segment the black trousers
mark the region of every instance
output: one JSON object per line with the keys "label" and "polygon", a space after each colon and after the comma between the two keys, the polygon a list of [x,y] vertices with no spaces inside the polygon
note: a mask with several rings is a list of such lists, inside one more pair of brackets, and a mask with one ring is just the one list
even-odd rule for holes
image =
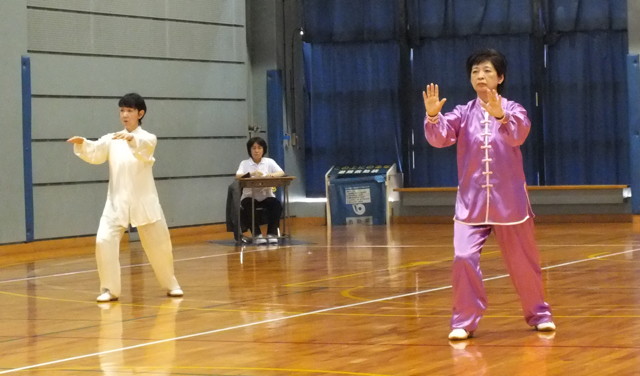
{"label": "black trousers", "polygon": [[241,214],[242,228],[251,228],[252,219],[251,214],[252,199],[254,201],[255,213],[255,229],[251,229],[253,236],[261,235],[261,231],[259,227],[261,216],[262,214],[267,223],[267,234],[272,235],[278,235],[278,229],[282,211],[282,206],[279,200],[270,196],[262,201],[256,201],[249,197],[246,197],[241,202]]}

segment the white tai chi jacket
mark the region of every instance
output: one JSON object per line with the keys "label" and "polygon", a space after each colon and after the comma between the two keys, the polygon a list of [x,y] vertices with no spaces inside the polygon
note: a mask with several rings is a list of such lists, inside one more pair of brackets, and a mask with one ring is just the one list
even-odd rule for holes
{"label": "white tai chi jacket", "polygon": [[134,136],[131,141],[119,140],[112,140],[113,133],[108,134],[95,141],[86,140],[81,144],[74,144],[74,153],[83,160],[92,164],[101,164],[109,160],[109,182],[106,202],[102,216],[112,223],[125,227],[131,225],[135,227],[152,223],[161,219],[163,215],[152,172],[152,167],[155,161],[153,155],[157,140],[156,136],[144,130],[140,126],[130,133]]}

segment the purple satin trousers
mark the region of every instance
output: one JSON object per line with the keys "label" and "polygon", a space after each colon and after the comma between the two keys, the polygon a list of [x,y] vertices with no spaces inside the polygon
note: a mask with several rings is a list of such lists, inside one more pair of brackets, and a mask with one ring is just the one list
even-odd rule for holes
{"label": "purple satin trousers", "polygon": [[520,224],[510,225],[468,225],[457,222],[454,223],[454,247],[455,255],[453,263],[452,281],[453,291],[453,313],[451,321],[451,328],[461,328],[471,332],[475,330],[487,306],[487,299],[479,263],[481,251],[488,237],[493,229],[512,281],[519,296],[525,319],[528,325],[533,326],[544,322],[553,321],[549,304],[544,301],[544,294],[538,250],[535,241],[533,220],[529,219]]}

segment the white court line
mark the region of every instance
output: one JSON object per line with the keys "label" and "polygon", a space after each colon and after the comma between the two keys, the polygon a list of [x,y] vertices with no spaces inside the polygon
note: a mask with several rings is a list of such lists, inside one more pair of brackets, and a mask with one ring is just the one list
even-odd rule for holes
{"label": "white court line", "polygon": [[[83,274],[97,272],[97,269],[86,269],[72,272],[58,273],[49,275],[30,277],[18,278],[6,280],[0,280],[0,284],[6,283],[27,281],[32,280],[73,275]],[[257,248],[255,249],[230,252],[218,254],[185,258],[178,259],[174,259],[174,263],[186,261],[200,260],[202,259],[220,257],[232,255],[241,255],[244,253],[253,253],[269,251],[272,250]],[[144,266],[150,266],[149,262],[122,266],[121,269],[125,269]],[[293,245],[285,245],[277,249],[284,249],[293,248]],[[322,247],[320,244],[318,247]]]}
{"label": "white court line", "polygon": [[[438,244],[416,245],[345,245],[337,245],[333,246],[331,245],[321,246],[324,248],[438,248],[449,247],[453,249],[453,242],[445,244]],[[538,248],[553,247],[605,247],[626,246],[630,243],[612,244],[543,244],[537,243]],[[492,244],[492,246],[497,248],[499,244]],[[486,247],[490,245],[485,245]]]}
{"label": "white court line", "polygon": [[[88,273],[97,272],[97,269],[87,269],[71,272],[59,273],[41,276],[28,277],[11,279],[7,280],[0,280],[0,284],[14,282],[18,282],[48,278],[65,276],[83,274]],[[230,252],[226,253],[202,256],[178,259],[174,259],[174,263],[185,261],[189,261],[210,258],[227,256],[232,255],[240,255],[240,252]],[[151,264],[147,262],[148,263],[143,263],[121,266],[121,269],[125,269],[144,266],[148,266]],[[266,251],[262,249],[256,249],[254,250],[245,250],[241,252],[248,253],[252,253]]]}
{"label": "white court line", "polygon": [[[244,328],[275,322],[317,314],[375,303],[390,300],[450,289],[453,286],[449,285],[440,287],[408,293],[340,306],[327,308],[310,312],[303,313],[244,324],[176,337],[129,346],[111,350],[98,352],[32,365],[1,371],[0,374],[2,374],[53,365],[74,360],[82,359],[123,351],[150,346],[173,341],[177,341],[201,336]],[[581,263],[635,252],[640,251],[640,248],[583,259],[548,266],[541,269],[545,270],[552,269]],[[490,281],[508,277],[509,273],[496,276],[484,278],[483,281]]]}
{"label": "white court line", "polygon": [[[325,248],[409,248],[432,248],[453,247],[453,244],[441,245],[443,244],[430,244],[426,245],[374,245],[366,246],[362,245],[344,246],[318,245],[318,247]],[[87,269],[72,272],[60,273],[42,276],[28,277],[5,280],[0,280],[0,284],[49,278],[76,275],[97,272],[97,269]],[[219,254],[194,257],[178,259],[174,259],[175,263],[186,261],[190,261],[216,257],[220,257],[245,253],[252,253],[270,251],[270,250],[257,248],[252,250],[245,250],[241,252],[231,252]],[[550,244],[542,245],[538,244],[538,248],[551,247],[593,247],[624,246],[629,244],[583,244],[585,245]],[[151,265],[148,263],[135,264],[122,266],[121,269],[125,269]],[[290,245],[286,245],[277,249],[290,248],[294,247]]]}
{"label": "white court line", "polygon": [[[72,272],[59,273],[41,276],[27,277],[4,280],[0,280],[0,284],[33,280],[57,277],[69,276],[90,273],[97,272],[97,269],[86,269]],[[209,258],[220,257],[232,255],[241,255],[244,253],[253,253],[269,251],[272,250],[257,248],[256,249],[239,251],[210,255],[185,258],[178,259],[174,259],[174,263],[204,259]],[[411,248],[418,247],[423,248],[428,247],[439,248],[444,246],[442,245],[432,245],[398,246],[381,245],[379,246],[369,246],[369,248],[375,248],[379,247],[390,248],[390,247],[397,248]],[[122,266],[121,269],[126,269],[145,266],[150,266],[149,262]],[[317,245],[317,247],[326,248],[344,248],[344,246],[330,246]],[[284,249],[293,248],[293,245],[285,245],[277,249]],[[348,246],[354,248],[367,247],[365,246]]]}

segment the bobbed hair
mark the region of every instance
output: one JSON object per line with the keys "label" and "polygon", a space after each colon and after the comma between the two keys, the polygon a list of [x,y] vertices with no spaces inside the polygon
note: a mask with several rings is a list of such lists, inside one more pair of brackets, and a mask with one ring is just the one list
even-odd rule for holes
{"label": "bobbed hair", "polygon": [[495,69],[498,75],[504,77],[503,82],[498,85],[497,89],[498,93],[501,93],[505,80],[506,82],[507,62],[506,57],[501,53],[494,49],[482,49],[474,52],[469,56],[466,63],[467,73],[467,77],[470,77],[473,66],[474,66],[487,61],[491,63]]}
{"label": "bobbed hair", "polygon": [[262,146],[264,153],[263,151],[263,156],[267,155],[268,149],[267,144],[265,140],[262,138],[257,136],[249,139],[246,144],[247,152],[250,157],[251,157],[251,147],[255,144],[257,143],[258,145]]}
{"label": "bobbed hair", "polygon": [[142,110],[144,111],[143,117],[139,119],[139,124],[142,124],[142,118],[146,115],[147,109],[146,104],[144,98],[140,95],[136,93],[130,93],[126,94],[118,101],[118,107],[123,107],[134,108],[139,111]]}

